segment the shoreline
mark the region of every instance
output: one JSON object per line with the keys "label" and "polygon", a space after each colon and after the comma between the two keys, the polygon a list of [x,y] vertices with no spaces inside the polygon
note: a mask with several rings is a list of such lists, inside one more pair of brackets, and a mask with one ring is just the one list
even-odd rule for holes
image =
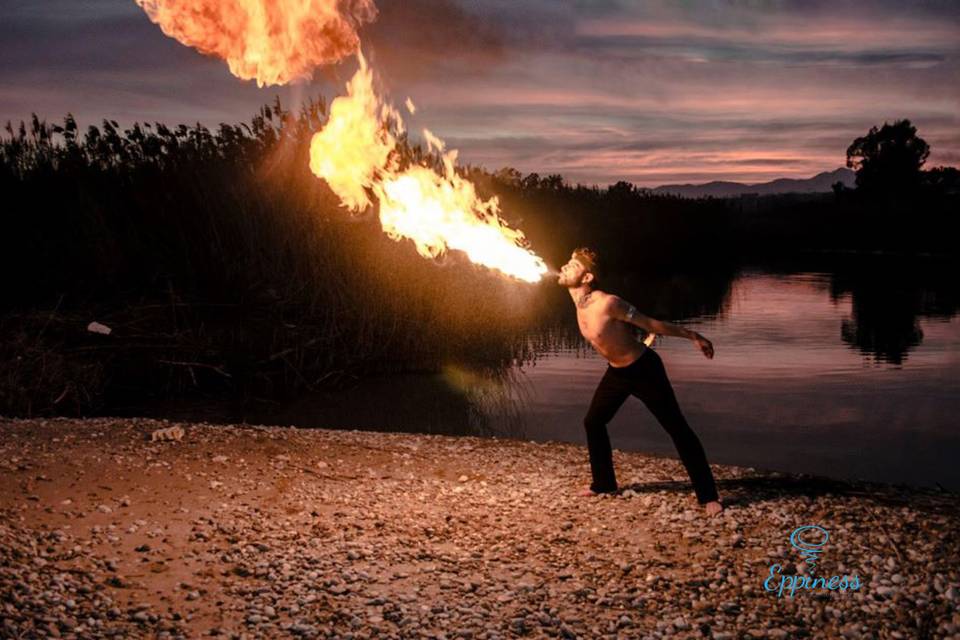
{"label": "shoreline", "polygon": [[[960,637],[960,501],[957,493],[711,465],[727,509],[717,518],[704,518],[679,460],[615,450],[620,495],[578,499],[574,494],[590,481],[586,449],[579,445],[490,438],[176,422],[136,418],[0,420],[0,591],[3,609],[0,635],[83,637],[302,637],[309,638],[702,637],[725,638],[848,637]],[[841,593],[798,589],[792,598],[765,590],[763,582],[776,562],[790,575],[807,570],[788,538],[796,527],[814,523],[830,531],[816,575],[858,574],[860,589]],[[180,441],[149,442],[151,432],[177,425],[184,430]]]}

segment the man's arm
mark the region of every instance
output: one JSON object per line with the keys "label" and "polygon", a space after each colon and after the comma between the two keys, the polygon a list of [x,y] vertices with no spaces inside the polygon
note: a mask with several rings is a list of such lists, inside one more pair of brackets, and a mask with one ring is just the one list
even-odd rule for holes
{"label": "man's arm", "polygon": [[692,340],[701,350],[707,358],[712,358],[714,353],[712,343],[702,335],[678,325],[647,316],[639,312],[633,305],[618,297],[610,296],[609,313],[614,318],[637,326],[652,334],[680,337]]}

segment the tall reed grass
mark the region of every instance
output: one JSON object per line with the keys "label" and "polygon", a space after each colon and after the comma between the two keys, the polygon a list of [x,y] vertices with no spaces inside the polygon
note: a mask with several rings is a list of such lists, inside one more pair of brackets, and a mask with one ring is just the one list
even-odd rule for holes
{"label": "tall reed grass", "polygon": [[[254,397],[334,385],[373,372],[438,370],[445,362],[466,361],[492,370],[533,355],[522,335],[541,302],[537,287],[504,279],[451,256],[436,263],[419,257],[410,243],[396,243],[382,234],[373,211],[357,217],[346,213],[324,183],[310,174],[306,160],[310,136],[325,120],[325,103],[316,100],[293,114],[277,103],[263,108],[250,123],[210,130],[202,126],[134,125],[126,131],[110,120],[81,132],[72,117],[53,127],[34,118],[30,126],[9,127],[0,147],[0,185],[3,195],[0,243],[3,265],[0,414],[83,413],[148,396],[204,392],[232,392]],[[114,329],[109,337],[85,331],[93,319]],[[418,147],[402,147],[410,158],[425,156]]]}

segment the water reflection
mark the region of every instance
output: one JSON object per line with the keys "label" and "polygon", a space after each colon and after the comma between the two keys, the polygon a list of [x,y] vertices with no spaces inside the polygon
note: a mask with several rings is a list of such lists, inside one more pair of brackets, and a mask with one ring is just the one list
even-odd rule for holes
{"label": "water reflection", "polygon": [[528,406],[522,371],[516,368],[497,371],[488,369],[479,370],[451,363],[436,374],[396,374],[345,381],[339,389],[311,393],[282,403],[257,398],[243,404],[221,399],[179,399],[132,407],[117,406],[110,413],[116,416],[144,416],[179,421],[205,421],[213,423],[254,424],[467,436],[523,437],[524,433],[524,408]]}
{"label": "water reflection", "polygon": [[722,315],[729,307],[731,287],[741,271],[729,265],[719,265],[716,269],[703,273],[633,273],[625,274],[614,280],[609,288],[613,292],[631,301],[646,313],[654,317],[681,320],[693,318],[708,318]]}
{"label": "water reflection", "polygon": [[898,365],[902,364],[911,350],[922,343],[924,334],[919,322],[921,318],[935,318],[948,319],[958,312],[957,282],[949,266],[935,263],[897,260],[889,258],[878,257],[840,265],[832,275],[830,293],[834,300],[849,295],[852,301],[851,317],[844,320],[841,329],[841,337],[844,343],[878,360]]}
{"label": "water reflection", "polygon": [[[816,256],[774,268],[746,268],[723,264],[708,272],[662,274],[641,272],[621,274],[605,281],[605,288],[631,301],[647,314],[676,321],[693,320],[700,321],[725,315],[729,310],[733,285],[739,278],[756,278],[760,274],[801,280],[827,293],[833,302],[851,301],[850,311],[837,328],[840,342],[877,361],[897,365],[902,364],[911,350],[922,343],[924,335],[920,323],[921,319],[949,320],[960,311],[960,285],[954,275],[955,265],[940,261],[879,255]],[[565,308],[570,302],[565,298],[555,304],[555,317],[564,318],[556,327],[545,328],[539,334],[550,339],[536,344],[540,353],[554,348],[573,349],[580,346],[574,316]],[[782,300],[777,303],[790,306],[791,300]]]}
{"label": "water reflection", "polygon": [[[604,284],[650,315],[686,324],[712,338],[718,355],[708,362],[685,339],[665,338],[657,343],[687,418],[703,442],[711,461],[770,469],[960,489],[960,433],[953,417],[960,414],[960,297],[952,268],[932,262],[911,262],[882,257],[829,258],[759,270],[719,266],[708,274],[631,273]],[[584,443],[582,419],[605,365],[578,336],[573,306],[563,290],[547,287],[543,325],[526,337],[530,352],[537,356],[504,371],[478,371],[470,366],[451,364],[436,375],[399,375],[363,380],[336,392],[313,394],[283,405],[137,408],[134,413],[168,418],[463,435],[491,435]],[[638,401],[629,400],[609,427],[614,447],[676,457],[671,441]]]}
{"label": "water reflection", "polygon": [[[953,418],[960,410],[960,320],[956,316],[956,284],[947,276],[951,271],[930,266],[908,268],[885,259],[859,263],[858,269],[799,273],[788,269],[743,271],[726,283],[717,277],[705,288],[708,312],[685,321],[715,341],[717,359],[706,362],[686,340],[663,339],[658,346],[688,419],[702,439],[712,461],[798,472],[960,488],[960,472],[953,463],[960,451],[960,437]],[[561,345],[525,370],[528,401],[525,412],[528,438],[583,442],[581,420],[605,364],[588,350]],[[675,456],[671,442],[639,402],[629,401],[610,425],[614,447]],[[653,283],[630,294],[666,319],[680,319],[698,292],[692,277],[675,291]]]}

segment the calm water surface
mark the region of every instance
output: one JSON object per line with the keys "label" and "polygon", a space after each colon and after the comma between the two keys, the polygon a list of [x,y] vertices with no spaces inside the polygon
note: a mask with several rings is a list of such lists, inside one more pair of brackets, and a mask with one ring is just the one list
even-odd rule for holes
{"label": "calm water surface", "polygon": [[[662,338],[657,346],[689,422],[702,440],[710,461],[831,476],[960,488],[960,320],[956,317],[919,317],[905,328],[878,321],[859,322],[870,335],[858,339],[853,294],[830,295],[831,276],[824,274],[767,275],[755,272],[735,279],[723,314],[686,323],[715,342],[716,358],[707,361],[686,339]],[[607,363],[585,350],[558,350],[523,368],[518,384],[525,396],[524,435],[532,439],[584,442],[581,419]],[[613,447],[676,456],[672,443],[639,400],[630,398],[609,426]],[[910,347],[906,353],[877,353],[857,346],[857,341],[873,346],[883,340]],[[901,336],[878,335],[877,324]]]}
{"label": "calm water surface", "polygon": [[[757,271],[692,279],[673,277],[659,284],[641,275],[623,288],[640,309],[660,319],[690,318],[684,324],[711,338],[717,350],[714,360],[707,360],[686,340],[662,337],[656,344],[688,420],[703,442],[710,461],[766,469],[960,489],[960,295],[951,270],[939,268],[911,271],[897,264],[857,259],[854,266],[827,273],[810,272],[778,274]],[[550,339],[539,342],[553,345],[533,363],[512,369],[504,381],[485,378],[463,368],[449,367],[441,375],[395,376],[365,381],[350,390],[306,396],[286,405],[263,410],[203,415],[194,408],[159,413],[177,419],[222,419],[270,424],[498,436],[585,443],[581,420],[607,364],[579,340]],[[672,443],[639,401],[630,397],[609,426],[614,448],[676,456]],[[573,304],[564,300],[559,316],[574,320]]]}
{"label": "calm water surface", "polygon": [[[953,285],[930,288],[867,269],[856,276],[821,273],[772,274],[752,271],[737,276],[720,296],[716,287],[672,285],[649,297],[650,313],[669,320],[671,313],[657,311],[666,289],[674,298],[667,307],[692,306],[680,298],[701,299],[713,296],[715,310],[683,323],[709,337],[715,344],[716,358],[707,361],[687,340],[661,337],[655,347],[663,358],[686,418],[702,440],[710,461],[774,470],[960,489],[960,328]],[[410,376],[368,381],[348,392],[314,395],[253,420],[283,424],[459,434],[471,433],[584,443],[582,418],[607,363],[583,346],[576,348],[558,348],[511,372],[509,384],[495,384],[454,367],[437,376]],[[674,446],[640,401],[629,398],[609,427],[614,448],[675,456]],[[563,311],[573,317],[572,304]]]}

